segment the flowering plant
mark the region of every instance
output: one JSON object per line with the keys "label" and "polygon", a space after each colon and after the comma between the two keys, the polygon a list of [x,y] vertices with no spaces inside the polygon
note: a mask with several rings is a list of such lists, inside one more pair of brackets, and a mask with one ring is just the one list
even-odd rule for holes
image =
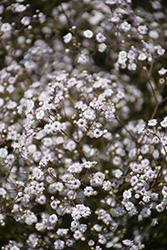
{"label": "flowering plant", "polygon": [[132,0],[120,0],[46,1],[30,2],[22,0],[11,1],[7,0],[0,5],[0,49],[1,55],[0,70],[0,235],[1,249],[7,250],[32,249],[89,249],[93,250],[110,249],[136,250],[141,249],[166,249],[167,242],[165,232],[167,227],[165,222],[167,205],[167,140],[166,129],[167,125],[166,102],[167,69],[165,68],[167,27],[166,4],[160,1],[137,5]]}

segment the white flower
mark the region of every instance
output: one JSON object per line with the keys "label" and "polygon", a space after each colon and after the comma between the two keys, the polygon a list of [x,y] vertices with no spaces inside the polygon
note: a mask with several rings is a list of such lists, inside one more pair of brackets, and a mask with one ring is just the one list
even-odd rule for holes
{"label": "white flower", "polygon": [[126,199],[130,199],[132,196],[132,192],[129,190],[125,190],[123,193],[123,198]]}
{"label": "white flower", "polygon": [[133,245],[133,241],[129,240],[130,239],[126,239],[122,241],[124,245],[128,246],[132,246]]}
{"label": "white flower", "polygon": [[68,172],[73,173],[80,173],[81,172],[83,168],[82,164],[81,164],[78,162],[77,162],[73,164],[68,167]]}
{"label": "white flower", "polygon": [[138,32],[143,35],[146,34],[147,34],[147,32],[148,28],[146,26],[142,25],[138,26]]}
{"label": "white flower", "polygon": [[120,19],[121,18],[117,16],[113,16],[112,18],[111,16],[111,22],[115,23],[119,23]]}
{"label": "white flower", "polygon": [[93,36],[93,32],[90,30],[85,30],[83,33],[86,38],[91,38]]}
{"label": "white flower", "polygon": [[0,148],[0,158],[5,158],[8,154],[8,152],[6,148]]}
{"label": "white flower", "polygon": [[159,75],[165,75],[167,71],[166,69],[162,68],[158,71]]}
{"label": "white flower", "polygon": [[47,134],[48,132],[48,134],[53,132],[52,124],[50,122],[48,125],[47,123],[44,127],[44,130]]}
{"label": "white flower", "polygon": [[140,53],[138,57],[138,60],[143,61],[147,58],[147,55],[144,53]]}
{"label": "white flower", "polygon": [[59,250],[64,249],[64,241],[60,240],[56,240],[54,243],[54,248],[57,250]]}
{"label": "white flower", "polygon": [[70,42],[72,38],[72,34],[70,33],[69,33],[62,38],[64,38],[64,42],[67,43],[69,43]]}
{"label": "white flower", "polygon": [[105,43],[102,43],[98,45],[98,51],[102,53],[103,52],[106,50],[107,46]]}
{"label": "white flower", "polygon": [[6,32],[8,32],[12,30],[12,26],[8,23],[3,23],[1,27],[1,31],[5,33]]}
{"label": "white flower", "polygon": [[165,128],[166,126],[167,128],[167,115],[160,124],[161,126]]}
{"label": "white flower", "polygon": [[21,20],[21,23],[26,26],[28,26],[30,24],[31,20],[32,19],[28,16],[24,16]]}
{"label": "white flower", "polygon": [[36,222],[35,228],[39,231],[44,231],[45,229],[45,227],[43,223],[41,222],[37,223]]}
{"label": "white flower", "polygon": [[101,181],[104,181],[105,177],[104,173],[100,172],[98,172],[94,174],[93,179],[97,179],[96,178],[103,180]]}
{"label": "white flower", "polygon": [[15,9],[16,12],[22,12],[26,10],[26,6],[22,4],[18,5]]}
{"label": "white flower", "polygon": [[84,110],[83,117],[84,117],[89,120],[94,120],[96,118],[95,111],[92,109],[91,108],[87,109],[85,112]]}
{"label": "white flower", "polygon": [[96,36],[96,40],[101,43],[105,42],[106,38],[103,34],[99,32]]}
{"label": "white flower", "polygon": [[90,162],[91,161],[87,161],[83,163],[83,167],[88,168],[89,169],[97,164],[97,162],[96,161]]}
{"label": "white flower", "polygon": [[155,126],[157,123],[157,119],[152,119],[148,121],[148,126]]}
{"label": "white flower", "polygon": [[79,211],[75,208],[73,208],[71,215],[74,221],[77,220],[78,220],[82,217],[80,211]]}
{"label": "white flower", "polygon": [[77,122],[78,127],[81,129],[81,128],[85,128],[87,124],[87,123],[86,119],[80,118]]}
{"label": "white flower", "polygon": [[55,185],[55,189],[60,192],[62,191],[64,187],[63,183],[59,182],[56,182]]}
{"label": "white flower", "polygon": [[78,240],[83,237],[83,234],[78,230],[76,230],[73,236],[74,239]]}
{"label": "white flower", "polygon": [[150,216],[151,214],[151,210],[149,208],[145,207],[141,210],[141,214],[143,218],[146,218]]}
{"label": "white flower", "polygon": [[126,51],[122,51],[120,52],[119,53],[118,58],[118,62],[121,64],[125,63],[127,60],[127,52]]}
{"label": "white flower", "polygon": [[27,146],[29,147],[27,148],[29,153],[31,154],[35,152],[36,150],[36,145],[35,144],[31,144]]}
{"label": "white flower", "polygon": [[95,129],[94,132],[94,137],[97,138],[101,137],[103,133],[104,132],[98,129]]}
{"label": "white flower", "polygon": [[81,64],[86,64],[89,60],[89,56],[82,54],[78,57],[78,61],[77,62]]}
{"label": "white flower", "polygon": [[52,125],[52,130],[55,132],[60,131],[62,127],[61,123],[57,121],[55,121]]}
{"label": "white flower", "polygon": [[7,192],[4,188],[0,188],[0,195],[2,196],[6,196]]}
{"label": "white flower", "polygon": [[157,50],[157,54],[161,56],[164,55],[165,51],[166,50],[162,48],[158,48]]}
{"label": "white flower", "polygon": [[39,108],[36,110],[36,114],[35,114],[37,119],[39,120],[43,118],[44,114],[44,112],[43,108]]}
{"label": "white flower", "polygon": [[133,209],[134,209],[135,206],[134,205],[132,202],[128,201],[129,202],[125,203],[125,207],[127,211],[129,211]]}
{"label": "white flower", "polygon": [[25,214],[25,223],[28,225],[32,225],[32,224],[37,222],[37,218],[35,214],[32,212],[28,211],[28,214]]}
{"label": "white flower", "polygon": [[157,207],[155,207],[158,213],[159,212],[163,212],[165,208],[161,203],[157,205],[155,206]]}
{"label": "white flower", "polygon": [[26,100],[26,106],[27,108],[26,113],[30,112],[33,108],[34,106],[34,101],[32,100]]}
{"label": "white flower", "polygon": [[148,195],[144,195],[146,196],[143,196],[142,200],[146,203],[148,203],[150,200],[150,196]]}
{"label": "white flower", "polygon": [[115,170],[115,177],[119,179],[122,175],[123,174],[121,170],[120,169],[116,169],[118,170]]}
{"label": "white flower", "polygon": [[2,98],[0,98],[0,106],[1,108],[4,104],[4,99]]}
{"label": "white flower", "polygon": [[56,223],[58,220],[58,218],[56,214],[52,214],[51,216],[50,214],[49,221],[52,225],[56,224]]}
{"label": "white flower", "polygon": [[137,67],[138,66],[134,63],[130,63],[129,65],[128,63],[128,69],[131,70],[135,71]]}
{"label": "white flower", "polygon": [[[121,164],[121,160],[122,161],[120,156],[115,156],[113,159],[113,164],[117,166],[119,166]],[[117,151],[119,151],[118,149]]]}
{"label": "white flower", "polygon": [[104,92],[105,96],[109,97],[110,96],[113,94],[113,90],[109,88],[106,88]]}
{"label": "white flower", "polygon": [[111,189],[111,183],[108,179],[108,181],[104,181],[103,184],[102,188],[106,191],[112,190]]}
{"label": "white flower", "polygon": [[20,250],[20,248],[16,246],[13,246],[9,249],[12,250]]}
{"label": "white flower", "polygon": [[84,195],[89,197],[93,195],[94,191],[94,190],[91,186],[87,186],[84,190]]}
{"label": "white flower", "polygon": [[159,37],[159,35],[157,31],[153,30],[149,32],[149,37],[153,39],[158,39]]}
{"label": "white flower", "polygon": [[81,210],[81,215],[85,218],[91,214],[91,211],[89,207],[84,206]]}
{"label": "white flower", "polygon": [[130,30],[131,28],[131,24],[129,24],[129,23],[125,21],[125,23],[124,21],[121,25],[121,29],[125,31],[126,32]]}

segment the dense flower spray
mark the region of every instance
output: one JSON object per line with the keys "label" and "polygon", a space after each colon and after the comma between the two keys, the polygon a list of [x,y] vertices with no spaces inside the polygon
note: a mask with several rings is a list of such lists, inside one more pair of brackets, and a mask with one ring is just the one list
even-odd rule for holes
{"label": "dense flower spray", "polygon": [[166,57],[167,17],[167,5],[162,1],[154,1],[140,4],[130,0],[37,1],[15,0],[1,1],[0,10],[0,148],[0,241],[2,250],[47,249],[82,249],[89,250],[114,249],[133,250],[144,249],[165,250],[167,245],[166,235],[167,185],[167,137],[166,133],[167,121],[166,105],[167,97]]}

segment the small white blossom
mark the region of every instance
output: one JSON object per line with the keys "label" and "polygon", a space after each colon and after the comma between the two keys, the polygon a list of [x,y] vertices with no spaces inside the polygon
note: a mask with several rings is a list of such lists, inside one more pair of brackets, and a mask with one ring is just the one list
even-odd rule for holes
{"label": "small white blossom", "polygon": [[86,38],[92,38],[93,34],[94,33],[90,30],[85,30],[83,33]]}
{"label": "small white blossom", "polygon": [[44,114],[44,110],[42,108],[38,108],[36,111],[36,118],[39,120],[43,118],[45,113]]}
{"label": "small white blossom", "polygon": [[158,71],[159,75],[165,75],[167,71],[167,69],[162,68]]}
{"label": "small white blossom", "polygon": [[6,158],[6,157],[8,154],[8,150],[5,148],[0,148],[0,158]]}
{"label": "small white blossom", "polygon": [[155,126],[157,123],[157,119],[152,119],[148,121],[148,126]]}
{"label": "small white blossom", "polygon": [[12,30],[12,26],[8,23],[3,23],[1,27],[1,31],[5,33],[6,32],[8,32]]}
{"label": "small white blossom", "polygon": [[122,51],[120,52],[119,53],[118,58],[118,62],[121,64],[125,63],[127,60],[127,52],[126,51]]}
{"label": "small white blossom", "polygon": [[153,30],[149,31],[149,34],[148,34],[150,38],[154,39],[158,39],[159,37],[159,35],[157,31]]}
{"label": "small white blossom", "polygon": [[103,52],[107,49],[107,45],[104,43],[102,43],[98,45],[98,51],[102,53]]}
{"label": "small white blossom", "polygon": [[65,43],[69,43],[70,42],[72,38],[72,34],[70,33],[68,33],[68,34],[64,36],[64,41]]}
{"label": "small white blossom", "polygon": [[106,39],[106,38],[100,31],[96,36],[96,40],[100,43],[104,43]]}
{"label": "small white blossom", "polygon": [[165,128],[166,126],[167,128],[167,116],[163,119],[164,120],[160,122],[160,125]]}
{"label": "small white blossom", "polygon": [[131,28],[131,24],[129,24],[129,23],[125,21],[125,23],[124,21],[121,25],[121,29],[126,32],[130,30]]}
{"label": "small white blossom", "polygon": [[107,191],[111,190],[111,186],[112,186],[111,182],[108,180],[109,181],[104,181],[103,184],[102,188],[106,191]]}
{"label": "small white blossom", "polygon": [[82,54],[78,57],[78,61],[77,62],[81,64],[86,64],[89,60],[89,56],[85,55],[86,54]]}
{"label": "small white blossom", "polygon": [[26,26],[28,26],[30,24],[31,20],[32,19],[28,16],[24,16],[21,20],[21,23]]}
{"label": "small white blossom", "polygon": [[26,10],[26,6],[22,4],[18,4],[20,5],[16,6],[15,11],[18,12],[22,12]]}
{"label": "small white blossom", "polygon": [[118,170],[115,170],[115,177],[119,179],[123,174],[121,170],[120,169],[116,169]]}
{"label": "small white blossom", "polygon": [[129,190],[125,190],[123,193],[123,198],[126,199],[130,199],[132,196],[132,192]]}
{"label": "small white blossom", "polygon": [[138,60],[143,61],[147,59],[147,55],[144,53],[140,53],[138,57]]}
{"label": "small white blossom", "polygon": [[65,245],[64,241],[60,240],[56,240],[54,243],[54,248],[57,250],[59,250],[64,249]]}

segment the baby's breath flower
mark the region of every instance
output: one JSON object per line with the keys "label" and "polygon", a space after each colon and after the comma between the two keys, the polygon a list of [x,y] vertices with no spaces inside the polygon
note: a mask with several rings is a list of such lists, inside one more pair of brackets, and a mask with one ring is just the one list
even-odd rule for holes
{"label": "baby's breath flower", "polygon": [[139,25],[138,28],[138,32],[143,35],[147,34],[148,27],[147,29],[147,27],[143,25]]}
{"label": "baby's breath flower", "polygon": [[167,128],[167,118],[166,116],[163,120],[163,121],[160,122],[161,126],[165,128],[166,126]]}
{"label": "baby's breath flower", "polygon": [[5,33],[6,32],[8,32],[12,30],[12,26],[8,23],[3,23],[1,26],[1,31]]}
{"label": "baby's breath flower", "polygon": [[162,68],[158,71],[159,75],[165,75],[167,71],[167,69]]}
{"label": "baby's breath flower", "polygon": [[90,30],[85,30],[83,33],[86,38],[92,38],[93,34],[94,33]]}
{"label": "baby's breath flower", "polygon": [[16,12],[22,12],[26,10],[26,6],[22,4],[20,4],[16,6],[15,9]]}
{"label": "baby's breath flower", "polygon": [[149,34],[148,34],[150,38],[154,39],[158,39],[159,37],[159,35],[157,31],[153,30],[149,31]]}
{"label": "baby's breath flower", "polygon": [[79,55],[78,59],[78,63],[82,64],[86,64],[89,60],[89,56],[85,55],[86,54],[83,54]]}
{"label": "baby's breath flower", "polygon": [[72,35],[73,34],[69,33],[68,34],[64,36],[64,41],[65,43],[69,43],[72,39]]}
{"label": "baby's breath flower", "polygon": [[130,199],[132,195],[131,191],[129,190],[125,190],[123,194],[123,198],[126,199]]}
{"label": "baby's breath flower", "polygon": [[126,51],[122,51],[120,52],[119,53],[118,58],[118,62],[121,64],[125,63],[127,60],[127,52]]}
{"label": "baby's breath flower", "polygon": [[21,23],[26,26],[28,26],[30,24],[31,20],[32,19],[28,16],[24,16],[21,20]]}
{"label": "baby's breath flower", "polygon": [[138,60],[143,61],[147,59],[147,55],[146,54],[141,52],[140,54],[139,52]]}
{"label": "baby's breath flower", "polygon": [[94,193],[94,189],[90,186],[91,187],[86,187],[84,190],[84,195],[90,197],[88,196],[92,196]]}
{"label": "baby's breath flower", "polygon": [[131,24],[130,24],[126,21],[121,24],[121,29],[126,32],[128,32],[131,28]]}
{"label": "baby's breath flower", "polygon": [[107,45],[104,43],[102,43],[98,45],[98,51],[102,53],[103,52],[107,49]]}
{"label": "baby's breath flower", "polygon": [[115,170],[115,177],[119,179],[123,174],[121,170],[120,169],[116,169],[118,170]]}
{"label": "baby's breath flower", "polygon": [[157,123],[157,119],[152,119],[148,121],[148,126],[155,126]]}
{"label": "baby's breath flower", "polygon": [[106,39],[106,38],[100,31],[96,36],[96,40],[100,43],[104,43]]}
{"label": "baby's breath flower", "polygon": [[0,148],[0,158],[6,158],[8,154],[8,150],[5,148]]}
{"label": "baby's breath flower", "polygon": [[110,181],[108,180],[109,181],[104,181],[103,184],[102,188],[106,191],[112,190],[111,189],[112,185]]}
{"label": "baby's breath flower", "polygon": [[54,243],[54,248],[57,250],[59,250],[64,249],[65,245],[64,241],[60,240],[56,240]]}

